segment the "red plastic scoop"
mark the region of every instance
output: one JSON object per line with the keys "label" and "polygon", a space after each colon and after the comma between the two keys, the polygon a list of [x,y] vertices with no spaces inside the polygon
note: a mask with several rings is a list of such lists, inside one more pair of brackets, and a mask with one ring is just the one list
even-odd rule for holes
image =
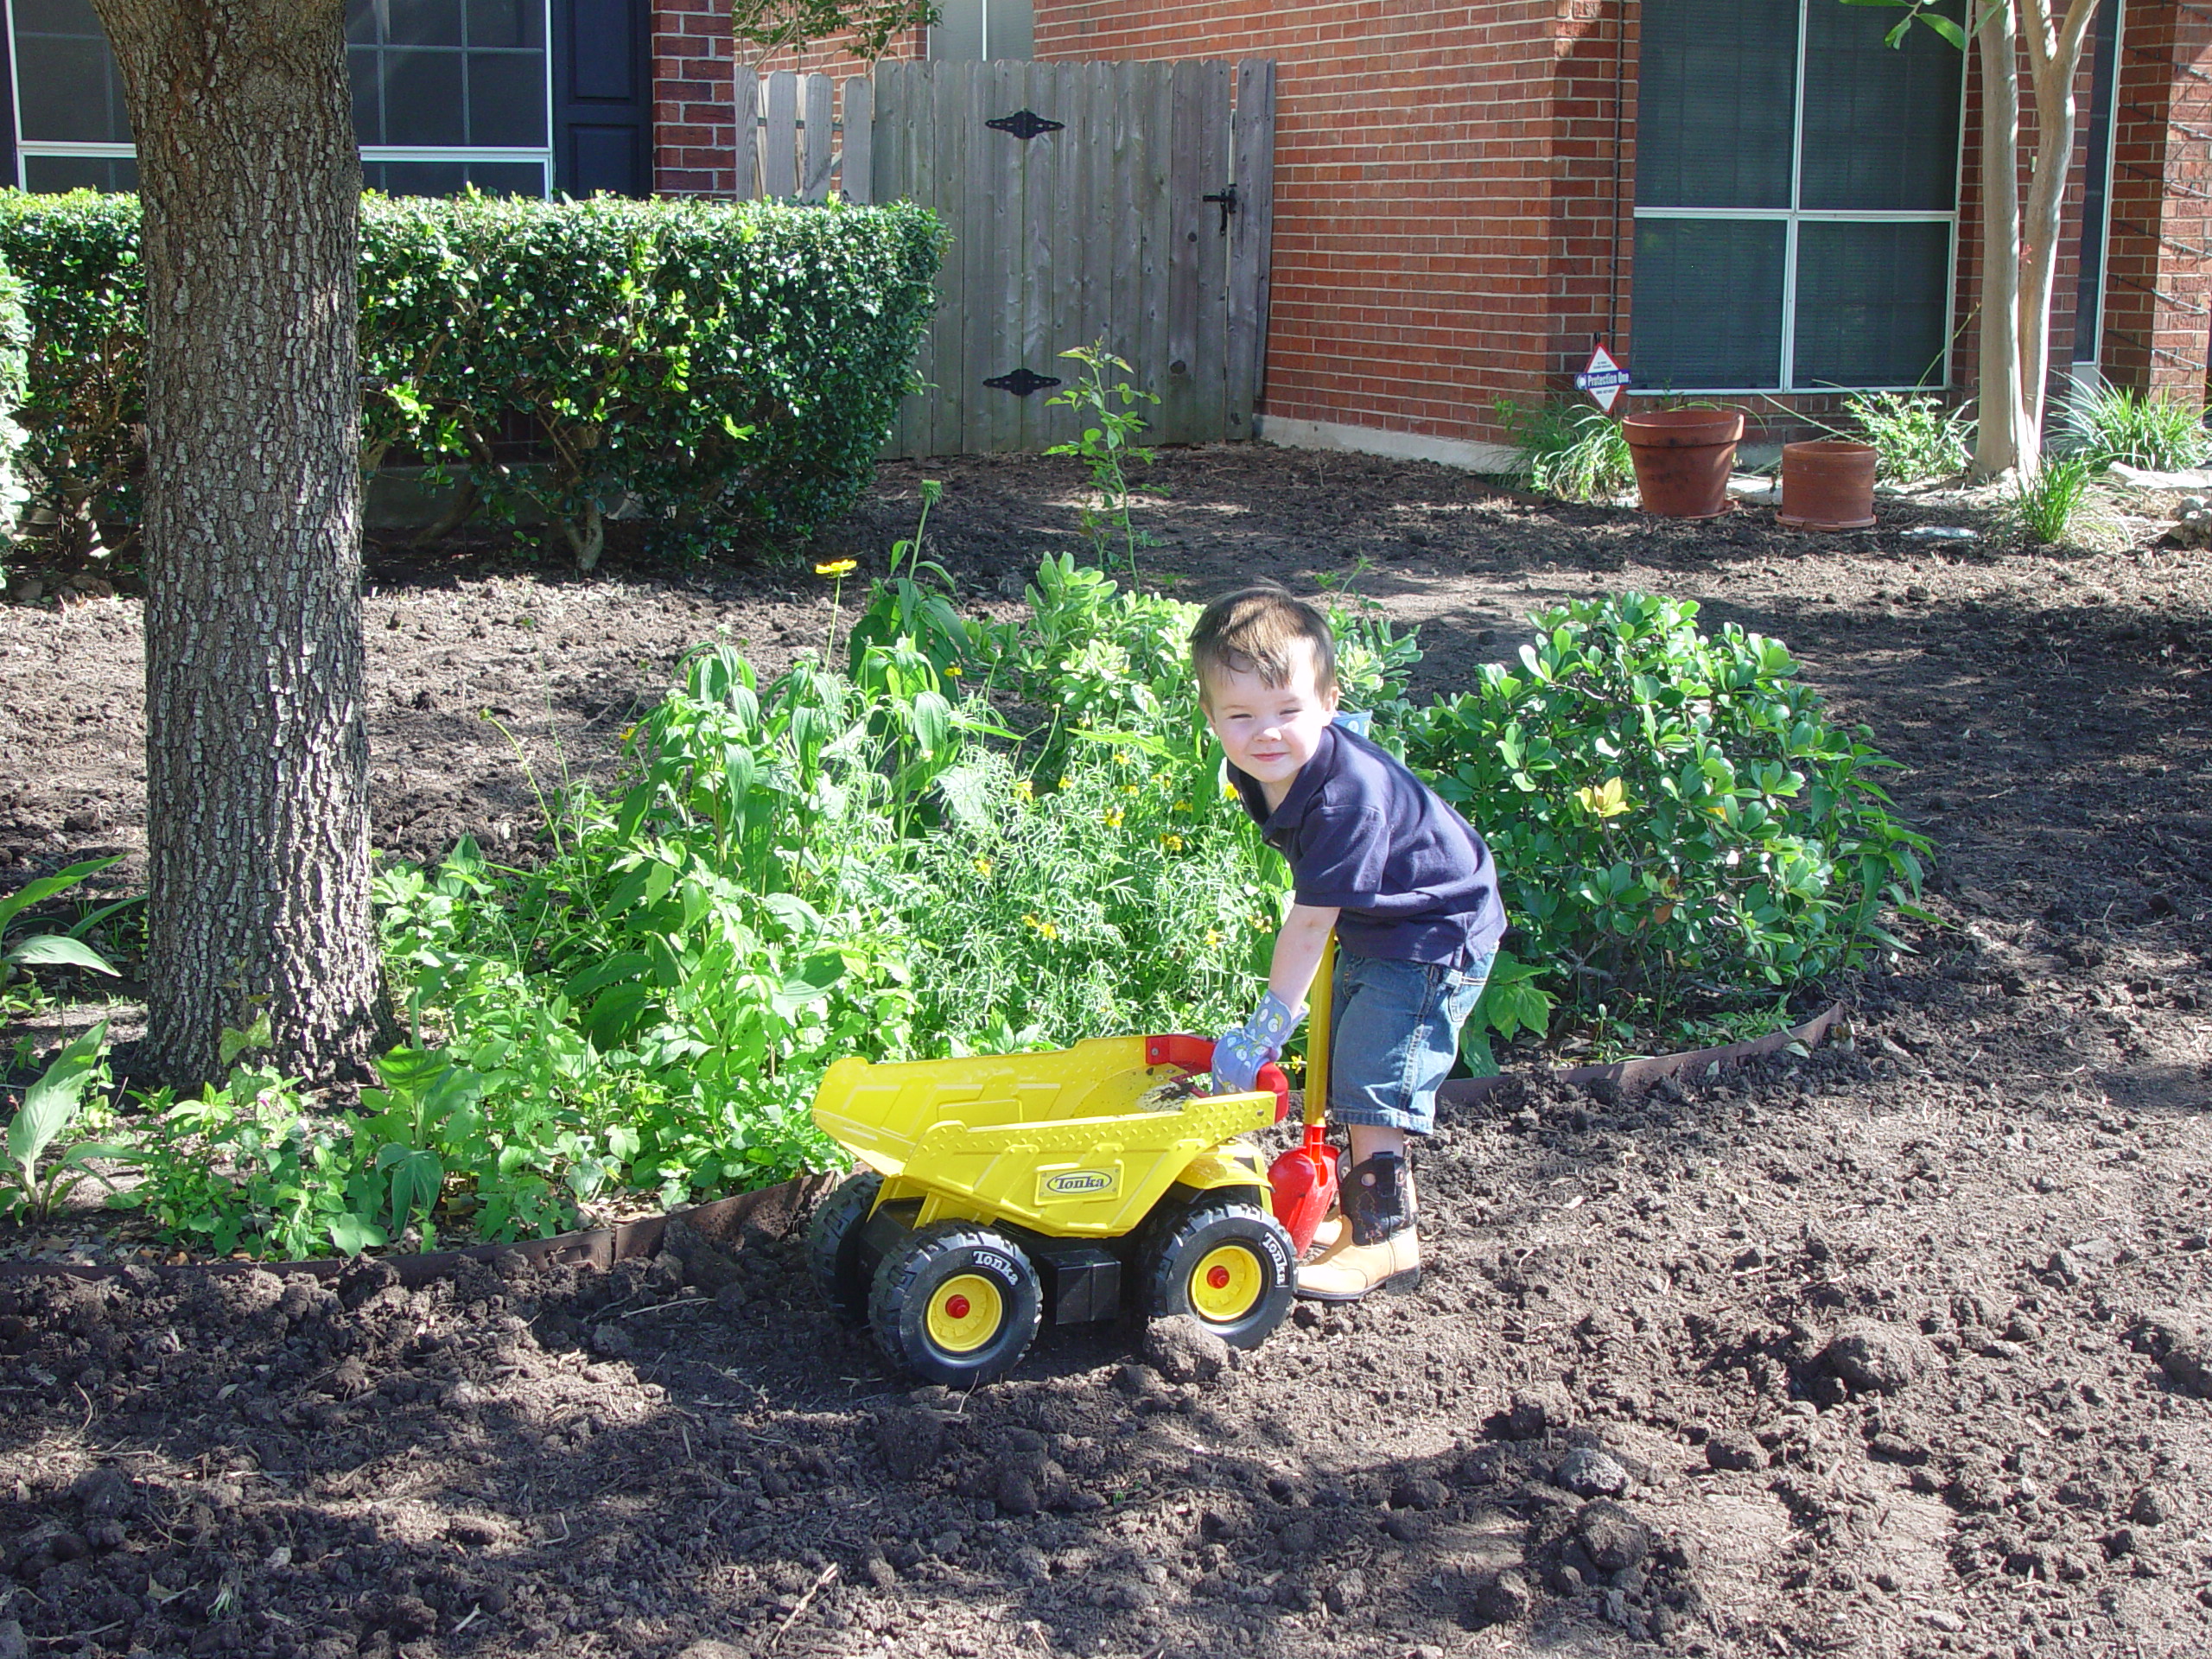
{"label": "red plastic scoop", "polygon": [[1308,997],[1308,1057],[1305,1090],[1304,1134],[1301,1142],[1277,1156],[1268,1169],[1274,1215],[1289,1234],[1296,1251],[1302,1255],[1310,1246],[1317,1229],[1337,1202],[1338,1189],[1338,1149],[1325,1140],[1324,1126],[1327,1105],[1331,1005],[1335,948],[1332,932],[1325,944]]}

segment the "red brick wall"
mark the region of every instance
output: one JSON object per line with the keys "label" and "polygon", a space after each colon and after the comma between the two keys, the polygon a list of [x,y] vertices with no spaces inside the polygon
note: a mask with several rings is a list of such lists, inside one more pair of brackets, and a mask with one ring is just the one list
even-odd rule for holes
{"label": "red brick wall", "polygon": [[2129,6],[2121,41],[2104,353],[2107,374],[2118,383],[2202,403],[2205,395],[2209,307],[2212,291],[2204,251],[2212,233],[2212,166],[2203,133],[2212,126],[2212,87],[2203,77],[2212,67],[2212,16],[2192,6]]}
{"label": "red brick wall", "polygon": [[652,0],[652,60],[655,142],[654,189],[659,194],[727,196],[735,194],[734,146],[736,113],[733,103],[734,44],[728,0]]}
{"label": "red brick wall", "polygon": [[[1603,268],[1602,228],[1575,210],[1580,266],[1562,273],[1554,247],[1562,180],[1555,120],[1563,83],[1577,99],[1589,96],[1588,25],[1567,14],[1596,10],[1595,0],[1497,0],[1482,6],[1352,0],[1292,8],[1239,0],[1039,0],[1035,20],[1036,55],[1052,59],[1274,58],[1279,62],[1275,226],[1266,404],[1268,416],[1340,423],[1456,439],[1497,439],[1493,397],[1535,397],[1571,339],[1586,355],[1592,270]],[[1610,177],[1610,131],[1577,142],[1573,166],[1587,169],[1596,145]]]}

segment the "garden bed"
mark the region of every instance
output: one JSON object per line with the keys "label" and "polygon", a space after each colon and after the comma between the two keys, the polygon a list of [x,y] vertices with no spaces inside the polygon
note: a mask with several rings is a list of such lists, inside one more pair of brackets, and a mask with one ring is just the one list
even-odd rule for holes
{"label": "garden bed", "polygon": [[[1204,1380],[1116,1332],[1048,1335],[1008,1383],[963,1400],[911,1394],[814,1304],[794,1240],[760,1236],[725,1258],[580,1273],[504,1260],[415,1289],[372,1265],[323,1286],[127,1275],[114,1289],[0,1287],[9,1426],[0,1433],[0,1612],[49,1653],[676,1654],[707,1639],[749,1653],[1408,1654],[1489,1649],[1494,1618],[1588,1652],[1650,1639],[1681,1651],[2201,1653],[2210,1641],[2212,1403],[2190,1392],[2189,1326],[2212,1321],[2207,1114],[2206,656],[2212,554],[2137,546],[2094,556],[1911,542],[1913,524],[1980,524],[1983,509],[1932,497],[1884,503],[1873,532],[1795,537],[1755,510],[1696,526],[1510,499],[1458,474],[1351,456],[1210,448],[1166,456],[1146,575],[1194,599],[1252,573],[1356,582],[1423,636],[1417,691],[1452,690],[1521,643],[1525,611],[1605,590],[1667,592],[1789,643],[1835,709],[1906,765],[1893,790],[1942,861],[1917,954],[1848,987],[1848,1040],[1646,1090],[1522,1084],[1454,1109],[1421,1166],[1430,1273],[1416,1296],[1297,1319],[1248,1360]],[[827,632],[827,583],[751,569],[556,576],[480,546],[372,559],[369,611],[378,844],[434,857],[461,832],[518,851],[536,831],[535,793],[489,709],[544,777],[595,770],[683,650],[721,626],[771,669]],[[0,607],[0,878],[139,846],[137,601],[124,596]],[[899,468],[810,556],[880,566],[925,475],[948,480],[933,548],[983,607],[1007,613],[1041,551],[1078,546],[1079,474],[1058,463],[1006,457]]]}

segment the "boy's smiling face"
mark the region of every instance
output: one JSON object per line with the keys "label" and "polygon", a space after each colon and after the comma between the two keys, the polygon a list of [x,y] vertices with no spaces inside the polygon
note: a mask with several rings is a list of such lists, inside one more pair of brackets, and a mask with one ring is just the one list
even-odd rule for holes
{"label": "boy's smiling face", "polygon": [[1283,684],[1270,687],[1257,673],[1215,666],[1205,674],[1204,702],[1208,723],[1233,765],[1259,782],[1270,805],[1279,805],[1300,769],[1313,757],[1321,734],[1333,718],[1339,700],[1336,688],[1318,689],[1311,646],[1300,645],[1293,653],[1293,671]]}

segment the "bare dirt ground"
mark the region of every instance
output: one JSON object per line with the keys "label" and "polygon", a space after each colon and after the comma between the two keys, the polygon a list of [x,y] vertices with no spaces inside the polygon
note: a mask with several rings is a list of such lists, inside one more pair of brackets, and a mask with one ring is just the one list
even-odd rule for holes
{"label": "bare dirt ground", "polygon": [[[1910,541],[1912,524],[1974,522],[1955,506],[1885,501],[1877,531],[1796,537],[1751,511],[1700,527],[1509,499],[1440,468],[1262,448],[1171,453],[1147,575],[1193,598],[1256,572],[1307,585],[1371,561],[1358,586],[1424,632],[1423,690],[1444,690],[1523,638],[1522,613],[1558,597],[1636,586],[1789,641],[1834,704],[1904,763],[1896,793],[1943,859],[1920,953],[1849,987],[1851,1037],[1814,1053],[1621,1099],[1529,1086],[1448,1122],[1421,1163],[1429,1274],[1415,1295],[1294,1320],[1252,1355],[1225,1358],[1167,1330],[1046,1334],[1011,1381],[964,1397],[910,1390],[816,1302],[794,1239],[756,1236],[729,1257],[537,1274],[513,1260],[412,1292],[370,1264],[334,1283],[132,1268],[114,1281],[0,1280],[0,1654],[353,1656],[1106,1655],[1781,1654],[2197,1656],[2212,1650],[2212,1213],[2208,754],[2212,554],[2135,547],[2094,556]],[[371,687],[378,845],[431,857],[463,830],[519,850],[537,817],[531,781],[605,768],[616,733],[683,648],[722,626],[772,668],[828,631],[826,583],[750,569],[562,577],[480,549],[372,560]],[[0,884],[140,839],[138,607],[130,597],[0,607]],[[1007,606],[1039,552],[1077,544],[1077,475],[1059,463],[1012,458],[889,468],[874,498],[810,555],[880,563],[927,475],[948,480],[933,549],[985,604]]]}

